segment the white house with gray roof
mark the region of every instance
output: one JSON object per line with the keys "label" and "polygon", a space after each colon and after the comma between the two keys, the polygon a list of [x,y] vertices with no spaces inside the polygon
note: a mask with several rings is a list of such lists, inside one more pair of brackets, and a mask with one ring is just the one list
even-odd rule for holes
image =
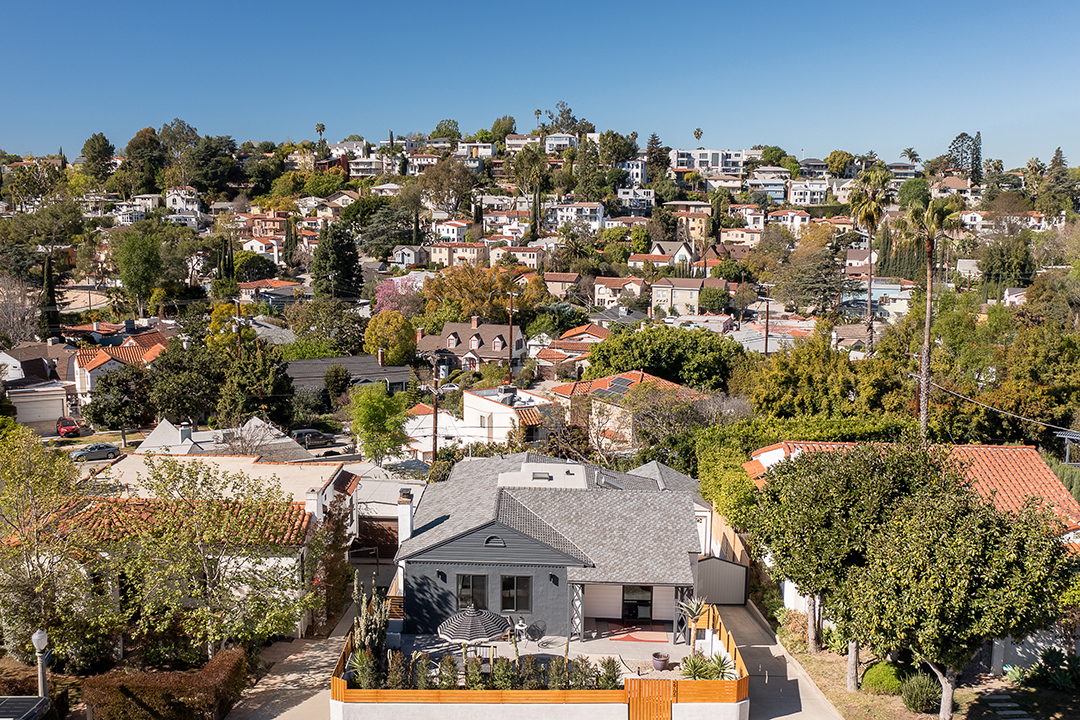
{"label": "white house with gray roof", "polygon": [[471,604],[529,623],[544,623],[546,634],[586,639],[597,620],[665,625],[676,637],[685,637],[685,624],[676,606],[695,592],[699,555],[708,550],[697,530],[696,513],[706,511],[693,479],[667,468],[644,466],[628,474],[528,453],[460,461],[446,481],[429,485],[414,512],[400,515],[398,564],[401,569],[406,633],[431,634],[444,619]]}

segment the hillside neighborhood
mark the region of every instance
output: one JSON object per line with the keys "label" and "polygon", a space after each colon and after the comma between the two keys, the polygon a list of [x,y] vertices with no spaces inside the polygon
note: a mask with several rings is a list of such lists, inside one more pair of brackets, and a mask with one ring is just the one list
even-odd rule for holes
{"label": "hillside neighborhood", "polygon": [[1080,390],[1080,174],[1059,149],[1010,169],[968,131],[925,158],[910,146],[897,158],[825,148],[794,153],[773,144],[731,149],[695,128],[695,148],[594,125],[563,103],[520,120],[506,114],[475,130],[447,118],[430,131],[360,135],[314,123],[312,140],[279,142],[206,135],[180,118],[141,130],[125,143],[95,131],[77,153],[27,156],[0,151],[0,561],[0,691],[64,718],[420,718],[501,706],[524,717],[697,718],[1078,718],[1080,710]]}

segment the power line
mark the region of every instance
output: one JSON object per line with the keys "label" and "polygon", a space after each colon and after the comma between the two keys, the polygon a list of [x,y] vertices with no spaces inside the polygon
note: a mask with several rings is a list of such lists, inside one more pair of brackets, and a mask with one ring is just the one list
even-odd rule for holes
{"label": "power line", "polygon": [[[1056,430],[1071,432],[1069,428],[1062,427],[1029,418],[1004,410],[989,405],[951,390],[931,381],[930,385],[954,396],[985,408],[1016,419]],[[918,375],[909,372],[908,376],[918,379]]]}

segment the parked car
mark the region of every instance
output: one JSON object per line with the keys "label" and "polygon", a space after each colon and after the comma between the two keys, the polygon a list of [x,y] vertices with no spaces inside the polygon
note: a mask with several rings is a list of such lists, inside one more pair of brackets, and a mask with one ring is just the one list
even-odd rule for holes
{"label": "parked car", "polygon": [[57,434],[63,438],[70,437],[78,437],[80,434],[80,427],[75,419],[68,417],[60,417],[56,423],[56,428]]}
{"label": "parked car", "polygon": [[89,460],[112,459],[116,457],[120,454],[120,450],[117,446],[106,443],[94,443],[76,450],[71,453],[71,458],[78,462],[83,462]]}
{"label": "parked car", "polygon": [[306,448],[315,447],[323,447],[332,445],[336,442],[334,437],[313,429],[301,429],[292,432],[292,438],[298,443]]}
{"label": "parked car", "polygon": [[441,385],[439,389],[442,391],[449,392],[456,391],[461,389],[459,385],[455,383],[446,383],[448,384]]}

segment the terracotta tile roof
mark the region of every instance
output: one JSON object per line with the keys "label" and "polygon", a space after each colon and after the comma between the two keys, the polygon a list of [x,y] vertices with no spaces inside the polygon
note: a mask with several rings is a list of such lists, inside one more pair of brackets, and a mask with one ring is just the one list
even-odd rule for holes
{"label": "terracotta tile roof", "polygon": [[296,286],[300,285],[301,283],[294,281],[275,278],[271,278],[254,281],[244,282],[238,284],[241,289],[274,289],[283,287]]}
{"label": "terracotta tile roof", "polygon": [[628,259],[630,261],[640,261],[667,262],[671,260],[672,255],[652,254],[631,254]]}
{"label": "terracotta tile roof", "polygon": [[87,333],[96,332],[103,336],[115,334],[124,330],[126,325],[104,322],[99,322],[96,331],[93,323],[89,323],[73,326],[63,326],[62,329],[65,333],[72,334]]}
{"label": "terracotta tile roof", "polygon": [[153,330],[139,333],[130,336],[123,342],[121,346],[138,346],[146,349],[158,345],[166,346],[168,342],[167,338],[158,330]]}
{"label": "terracotta tile roof", "polygon": [[412,417],[430,415],[435,411],[433,407],[424,403],[420,403],[406,411],[407,415]]}
{"label": "terracotta tile roof", "polygon": [[[951,447],[951,457],[965,468],[965,475],[984,498],[991,499],[998,510],[1015,511],[1022,507],[1027,497],[1041,498],[1052,506],[1057,515],[1065,521],[1070,531],[1080,528],[1080,503],[1070,493],[1040,456],[1035,448],[1030,446],[959,445]],[[771,450],[783,449],[786,457],[803,452],[844,450],[853,447],[857,443],[843,442],[834,443],[801,441],[786,441],[754,451],[751,455],[758,464],[751,469],[749,462],[744,467],[761,487],[766,469],[756,458]]]}
{"label": "terracotta tile roof", "polygon": [[574,353],[581,353],[588,352],[591,348],[592,343],[574,340],[555,340],[550,343],[548,347],[554,349]]}
{"label": "terracotta tile roof", "polygon": [[570,356],[558,350],[548,347],[540,350],[537,354],[537,359],[554,364],[559,364],[571,358]]}
{"label": "terracotta tile roof", "polygon": [[76,364],[81,368],[91,371],[113,360],[125,365],[129,365],[141,362],[149,362],[143,359],[148,350],[135,346],[122,346],[120,347],[88,348],[80,349],[76,354]]}
{"label": "terracotta tile roof", "polygon": [[520,407],[514,409],[521,426],[538,426],[543,424],[544,418],[539,409],[535,407]]}
{"label": "terracotta tile roof", "polygon": [[[119,540],[149,529],[157,514],[169,510],[171,503],[165,500],[149,499],[107,498],[95,500],[80,518],[80,522],[85,523],[93,538],[99,541]],[[305,542],[312,522],[312,514],[305,511],[305,504],[301,502],[271,503],[259,517],[245,519],[258,523],[257,530],[263,543],[273,545],[299,546]],[[241,503],[221,501],[219,510],[224,514],[236,516],[241,508]],[[185,507],[177,506],[180,512],[186,512]]]}
{"label": "terracotta tile roof", "polygon": [[545,272],[543,277],[545,282],[576,282],[581,279],[579,273],[569,273]]}
{"label": "terracotta tile roof", "polygon": [[604,339],[610,335],[611,331],[593,323],[588,324],[571,329],[563,333],[558,339],[565,340],[571,339],[579,335],[590,335]]}
{"label": "terracotta tile roof", "polygon": [[606,390],[610,388],[613,381],[620,378],[629,381],[629,388],[645,383],[653,383],[656,387],[666,389],[674,389],[697,395],[696,391],[639,370],[640,371],[631,371],[593,380],[573,382],[553,387],[550,392],[563,397],[580,396],[586,396],[600,390]]}
{"label": "terracotta tile roof", "polygon": [[351,496],[359,486],[362,477],[344,470],[335,476],[334,481],[334,488],[337,493]]}

